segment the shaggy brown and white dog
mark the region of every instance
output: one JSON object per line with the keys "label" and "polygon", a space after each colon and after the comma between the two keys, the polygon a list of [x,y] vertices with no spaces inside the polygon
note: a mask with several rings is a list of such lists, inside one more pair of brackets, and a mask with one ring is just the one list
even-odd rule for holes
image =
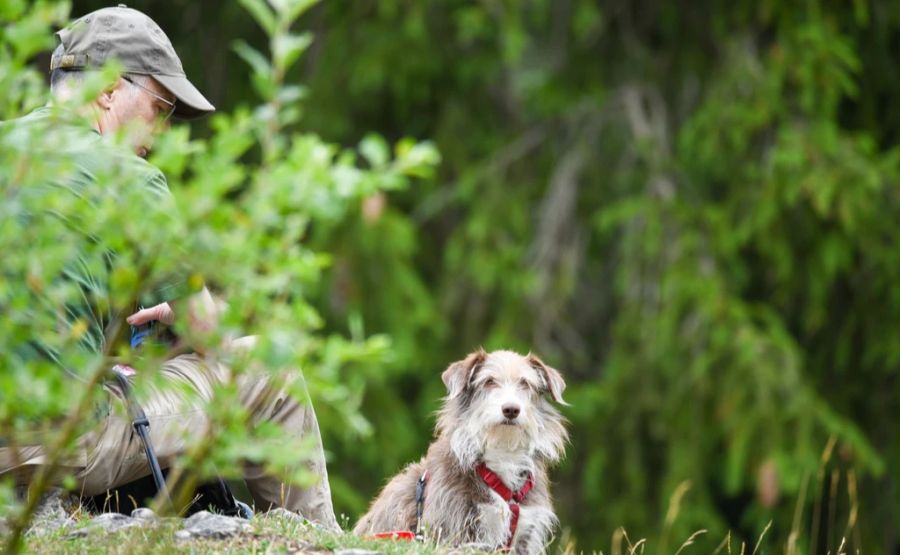
{"label": "shaggy brown and white dog", "polygon": [[[539,553],[545,549],[557,524],[549,490],[547,467],[562,458],[567,437],[564,420],[549,400],[565,404],[561,396],[566,384],[559,373],[532,355],[523,356],[510,351],[485,352],[480,350],[449,366],[441,376],[448,390],[436,427],[436,438],[423,459],[408,466],[388,483],[356,526],[353,532],[364,535],[390,531],[419,529],[430,539],[449,544],[478,544],[491,549],[512,549],[517,553]],[[421,492],[417,510],[417,483]]]}

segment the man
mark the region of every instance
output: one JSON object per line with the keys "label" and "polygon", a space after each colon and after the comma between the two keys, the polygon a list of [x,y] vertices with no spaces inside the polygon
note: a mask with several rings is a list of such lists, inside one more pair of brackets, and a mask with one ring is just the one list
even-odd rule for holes
{"label": "man", "polygon": [[[69,190],[80,198],[91,196],[100,175],[123,175],[129,180],[125,189],[143,196],[148,207],[158,207],[162,213],[172,200],[163,174],[144,159],[152,146],[153,136],[167,128],[170,116],[192,119],[213,112],[214,108],[187,79],[180,61],[165,33],[145,14],[121,5],[89,13],[58,33],[59,44],[51,59],[51,91],[56,102],[74,98],[88,73],[114,57],[125,71],[117,81],[101,92],[80,117],[65,118],[47,106],[8,124],[7,140],[16,141],[16,132],[29,130],[65,146],[67,158],[75,164],[54,187]],[[275,383],[262,371],[241,374],[238,381],[240,403],[250,416],[251,423],[274,422],[296,441],[312,437],[314,452],[306,465],[319,480],[308,488],[291,487],[254,464],[243,465],[244,478],[258,510],[282,506],[330,528],[336,528],[318,425],[311,404],[299,402],[286,393],[290,383]],[[203,409],[216,384],[228,378],[229,369],[198,354],[185,354],[166,361],[160,370],[162,382],[141,398],[141,406],[149,418],[155,452],[164,466],[186,450],[185,439],[205,429],[208,419]],[[59,311],[71,331],[76,318],[89,324],[78,334],[85,350],[99,356],[113,339],[111,331],[126,315],[128,323],[136,326],[155,320],[171,324],[177,310],[186,310],[199,333],[215,327],[215,304],[205,289],[188,302],[178,301],[178,285],[161,293],[169,301],[132,314],[117,312],[108,298],[107,251],[82,255],[66,276],[81,288],[83,303]],[[107,384],[110,410],[79,442],[78,452],[67,465],[83,496],[95,495],[150,474],[148,465],[117,386]],[[20,446],[15,452],[0,441],[0,475],[11,473],[25,481],[45,461],[41,445]],[[30,344],[26,355],[55,359],[63,370],[73,371],[51,346]],[[134,155],[105,139],[125,129]],[[250,337],[234,342],[237,349],[253,343]],[[299,372],[294,372],[287,381],[303,382]]]}

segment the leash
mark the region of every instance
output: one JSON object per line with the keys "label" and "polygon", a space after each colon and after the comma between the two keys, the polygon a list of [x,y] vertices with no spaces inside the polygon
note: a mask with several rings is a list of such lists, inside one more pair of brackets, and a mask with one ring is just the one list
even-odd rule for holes
{"label": "leash", "polygon": [[420,528],[423,510],[425,487],[428,473],[426,469],[417,481],[415,494],[416,508],[416,517],[414,531],[415,540],[424,540],[424,534]]}

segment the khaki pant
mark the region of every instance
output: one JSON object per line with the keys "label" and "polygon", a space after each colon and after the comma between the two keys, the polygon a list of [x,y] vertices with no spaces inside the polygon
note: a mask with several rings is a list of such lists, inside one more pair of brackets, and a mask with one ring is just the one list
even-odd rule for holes
{"label": "khaki pant", "polygon": [[[243,468],[244,478],[257,510],[284,507],[330,528],[337,528],[317,419],[310,402],[300,403],[285,393],[284,387],[274,386],[264,373],[247,372],[238,377],[240,403],[249,412],[252,424],[267,421],[275,422],[297,442],[311,437],[314,451],[305,465],[318,479],[317,483],[305,488],[290,486],[267,474],[259,465],[246,464]],[[161,371],[166,387],[154,388],[138,400],[149,420],[151,441],[163,469],[188,448],[191,437],[199,437],[206,429],[208,419],[201,405],[211,398],[214,384],[227,378],[229,370],[222,365],[204,360],[191,353],[165,362]],[[75,476],[83,495],[95,495],[150,474],[142,444],[133,429],[117,385],[107,385],[112,404],[111,412],[94,431],[80,438],[78,451],[66,468],[67,473]],[[0,447],[0,475],[12,471],[21,476],[27,476],[44,461],[42,447],[21,447],[18,457]],[[288,379],[303,380],[302,375],[297,372]]]}

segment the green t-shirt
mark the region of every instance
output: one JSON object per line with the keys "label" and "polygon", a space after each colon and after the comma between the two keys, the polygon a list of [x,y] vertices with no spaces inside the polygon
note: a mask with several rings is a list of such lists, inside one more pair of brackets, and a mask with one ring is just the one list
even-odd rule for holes
{"label": "green t-shirt", "polygon": [[[60,253],[61,262],[56,281],[67,284],[69,291],[53,295],[43,289],[36,291],[28,309],[32,317],[55,322],[55,329],[47,330],[43,337],[22,338],[17,347],[23,357],[48,356],[68,371],[79,374],[86,370],[73,367],[73,357],[65,355],[67,350],[60,338],[77,336],[77,349],[96,355],[109,350],[107,342],[126,336],[128,326],[121,321],[136,308],[134,304],[110,297],[110,279],[117,262],[116,239],[98,228],[96,219],[104,214],[96,208],[106,202],[107,214],[110,203],[124,203],[150,221],[156,222],[174,215],[173,200],[165,178],[158,169],[129,150],[102,136],[82,119],[62,109],[43,107],[26,116],[0,124],[0,148],[4,149],[7,160],[25,157],[40,157],[40,163],[33,160],[26,166],[32,174],[11,185],[6,193],[14,198],[22,230],[31,225],[56,226],[58,234],[77,246],[77,253]],[[141,296],[146,303],[174,300],[184,295],[184,270],[155,283],[149,295]],[[34,260],[33,264],[53,264],[54,260]],[[111,329],[113,322],[120,331],[113,339]],[[36,249],[45,254],[48,248]]]}

